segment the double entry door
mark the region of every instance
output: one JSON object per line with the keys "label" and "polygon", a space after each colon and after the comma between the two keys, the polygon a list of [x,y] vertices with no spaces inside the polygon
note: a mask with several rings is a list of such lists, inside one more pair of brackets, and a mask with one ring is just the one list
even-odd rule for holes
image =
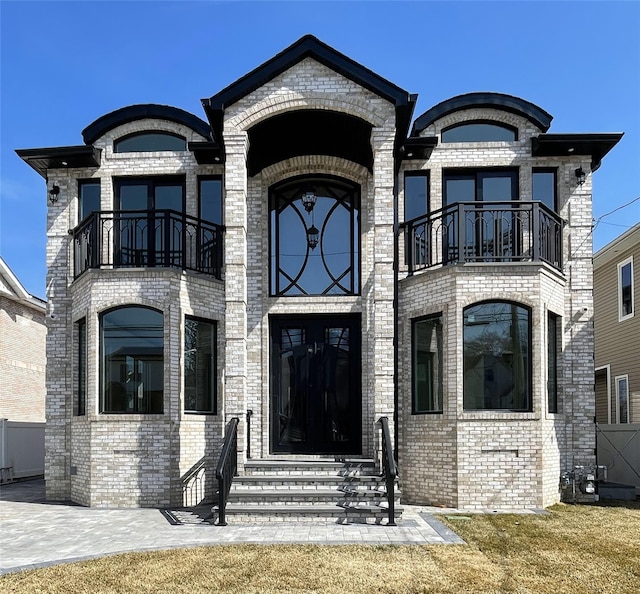
{"label": "double entry door", "polygon": [[293,317],[275,316],[270,318],[271,347],[271,449],[273,453],[282,452],[308,454],[361,454],[361,365],[360,316],[299,316]]}

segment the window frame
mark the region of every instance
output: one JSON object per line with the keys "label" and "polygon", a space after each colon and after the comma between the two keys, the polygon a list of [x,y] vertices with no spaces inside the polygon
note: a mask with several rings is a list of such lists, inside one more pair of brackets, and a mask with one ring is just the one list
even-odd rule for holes
{"label": "window frame", "polygon": [[88,356],[87,333],[87,322],[86,318],[82,318],[76,322],[77,350],[77,397],[75,411],[75,416],[86,416],[87,388],[87,370]]}
{"label": "window frame", "polygon": [[[461,168],[443,169],[442,175],[443,206],[445,208],[458,203],[458,201],[450,202],[448,198],[447,182],[450,180],[473,180],[474,184],[474,198],[473,202],[485,203],[497,202],[486,199],[482,185],[482,180],[486,178],[492,178],[507,177],[511,178],[512,183],[511,188],[511,202],[519,201],[519,169],[515,167],[496,168],[496,167],[477,168]],[[498,200],[499,203],[504,201]]]}
{"label": "window frame", "polygon": [[[633,318],[635,314],[634,291],[634,276],[633,255],[632,255],[617,264],[617,283],[618,305],[618,321],[621,322]],[[625,285],[623,285],[623,269],[627,266],[629,266],[630,275],[629,290],[629,294],[630,312],[625,314],[624,311],[625,307],[624,295]]]}
{"label": "window frame", "polygon": [[[152,307],[136,304],[127,304],[108,309],[100,313],[99,318],[99,348],[100,358],[99,365],[100,389],[99,410],[100,414],[145,415],[160,415],[164,414],[165,380],[164,376],[165,364],[165,314],[160,310]],[[143,309],[156,313],[161,317],[162,323],[161,335],[162,337],[162,352],[160,361],[161,365],[162,394],[160,398],[161,410],[157,411],[148,410],[140,410],[140,399],[134,397],[132,410],[107,410],[107,371],[105,351],[104,318],[112,313],[124,310],[125,309]],[[150,408],[149,404],[150,393],[145,400],[145,404],[144,409]],[[120,372],[122,377],[123,368],[121,364]]]}
{"label": "window frame", "polygon": [[[460,122],[448,126],[442,129],[440,136],[442,144],[469,143],[475,143],[504,142],[518,142],[519,132],[517,127],[505,123],[487,119],[479,119]],[[451,131],[468,126],[479,125],[477,124],[487,125],[511,132],[515,136],[511,139],[502,139],[486,140],[482,139],[478,140],[445,140],[445,134]]]}
{"label": "window frame", "polygon": [[[187,152],[187,141],[186,137],[178,133],[161,130],[144,130],[130,133],[113,140],[113,154],[142,153],[165,152]],[[152,136],[150,135],[169,137],[174,139],[178,139],[184,142],[184,149],[167,148],[161,149],[156,149],[119,150],[119,145],[123,142],[137,138],[141,138],[145,136]]]}
{"label": "window frame", "polygon": [[[442,312],[422,316],[411,320],[411,415],[434,414],[444,414],[444,326],[443,321],[444,317]],[[437,349],[439,347],[440,351],[435,353],[429,352],[429,354],[433,356],[429,358],[430,366],[427,371],[430,381],[428,382],[430,393],[430,400],[437,404],[439,401],[439,406],[432,409],[418,409],[417,370],[417,340],[418,324],[425,322],[432,321],[437,325],[439,320],[440,331],[441,335],[439,344],[436,336]],[[434,376],[434,361],[438,360],[437,387]],[[434,388],[436,388],[438,394],[434,396]]]}
{"label": "window frame", "polygon": [[[224,188],[222,175],[203,175],[197,177],[198,189],[198,209],[197,211],[199,220],[205,220],[208,222],[222,226],[224,219]],[[202,187],[202,183],[208,181],[220,181],[220,221],[209,221],[208,219],[204,219],[202,213],[202,202],[203,198]]]}
{"label": "window frame", "polygon": [[[78,185],[77,220],[78,224],[85,220],[89,216],[95,212],[99,212],[101,209],[101,182],[100,178],[91,178],[87,179],[78,179]],[[89,186],[98,186],[98,210],[93,210],[88,214],[84,213],[83,202],[83,189]]]}
{"label": "window frame", "polygon": [[[182,203],[180,211],[174,211],[183,215],[186,214],[186,179],[184,175],[153,175],[149,176],[118,176],[113,178],[114,206],[114,211],[136,211],[143,212],[167,209],[156,209],[156,188],[166,186],[180,186],[182,190]],[[147,186],[147,204],[145,209],[125,209],[121,208],[121,188],[124,186],[135,186],[133,185]]]}
{"label": "window frame", "polygon": [[547,409],[550,414],[557,414],[561,411],[559,409],[558,388],[558,358],[561,351],[560,339],[561,335],[561,316],[548,310],[547,315]]}
{"label": "window frame", "polygon": [[[616,404],[616,424],[626,424],[630,423],[630,401],[629,378],[628,374],[622,374],[614,377]],[[620,397],[620,384],[624,381],[626,388],[626,402],[625,419],[622,421]]]}
{"label": "window frame", "polygon": [[[218,392],[218,358],[217,354],[218,326],[218,321],[195,316],[187,315],[184,320],[183,359],[183,411],[185,415],[203,415],[214,416],[218,414],[217,398]],[[211,392],[209,396],[210,404],[210,410],[190,409],[187,408],[187,396],[186,398],[187,386],[186,359],[187,347],[186,341],[187,337],[187,320],[199,323],[207,324],[211,326],[213,335],[212,337],[211,370]],[[198,398],[197,393],[195,397],[197,404]]]}
{"label": "window frame", "polygon": [[[465,413],[519,413],[530,413],[534,412],[533,405],[533,352],[532,348],[533,342],[532,329],[533,319],[533,311],[531,307],[517,301],[494,299],[496,300],[485,300],[478,302],[472,303],[463,308],[462,313],[462,351],[463,359],[462,363],[463,385],[463,409]],[[488,304],[504,304],[518,307],[526,312],[527,318],[526,366],[524,369],[527,375],[526,380],[526,392],[527,406],[522,408],[472,407],[468,406],[465,390],[467,367],[467,357],[465,352],[467,323],[464,321],[469,309]],[[504,354],[511,352],[513,356],[513,342],[510,346],[512,351],[503,351]],[[485,396],[483,386],[483,398]]]}
{"label": "window frame", "polygon": [[[411,171],[405,171],[404,176],[404,194],[403,207],[404,207],[403,218],[404,222],[410,221],[419,218],[423,217],[429,214],[431,206],[430,187],[430,170],[413,170]],[[425,182],[425,203],[426,201],[424,212],[416,216],[409,218],[407,216],[407,178],[424,178]]]}
{"label": "window frame", "polygon": [[532,201],[537,201],[534,184],[536,174],[553,174],[553,208],[547,204],[542,200],[538,200],[543,204],[549,208],[554,212],[558,212],[558,186],[557,188],[558,175],[557,168],[553,167],[532,167],[531,195]]}

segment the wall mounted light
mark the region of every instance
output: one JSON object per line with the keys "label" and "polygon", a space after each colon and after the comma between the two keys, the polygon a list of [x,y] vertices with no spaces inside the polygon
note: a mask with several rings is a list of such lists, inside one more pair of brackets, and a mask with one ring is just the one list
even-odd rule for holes
{"label": "wall mounted light", "polygon": [[58,197],[60,193],[60,188],[58,185],[54,184],[51,188],[49,192],[49,199],[51,203],[51,204],[55,204],[58,200]]}
{"label": "wall mounted light", "polygon": [[580,168],[575,169],[575,174],[577,181],[578,185],[582,185],[584,184],[586,179],[586,175],[582,167],[578,167]]}

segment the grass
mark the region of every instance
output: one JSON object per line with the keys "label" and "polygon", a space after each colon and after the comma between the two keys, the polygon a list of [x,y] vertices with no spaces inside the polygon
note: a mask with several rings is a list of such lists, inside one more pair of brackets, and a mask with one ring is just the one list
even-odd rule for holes
{"label": "grass", "polygon": [[117,555],[94,560],[7,575],[0,578],[0,592],[57,593],[196,593],[200,592],[251,593],[399,593],[527,592],[560,594],[593,592],[623,594],[640,592],[640,502],[629,502],[626,506],[604,505],[560,505],[552,507],[549,515],[473,515],[470,520],[444,519],[468,544],[464,545],[408,546],[265,546],[253,545],[221,546]]}

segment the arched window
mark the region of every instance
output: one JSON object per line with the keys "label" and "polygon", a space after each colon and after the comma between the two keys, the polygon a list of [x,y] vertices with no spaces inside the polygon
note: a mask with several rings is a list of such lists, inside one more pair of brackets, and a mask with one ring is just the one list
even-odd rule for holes
{"label": "arched window", "polygon": [[489,301],[466,307],[463,313],[464,373],[464,410],[495,410],[532,411],[531,384],[531,314],[529,308],[511,302]]}
{"label": "arched window", "polygon": [[140,132],[122,137],[114,141],[114,153],[139,152],[170,151],[186,151],[186,139],[182,136],[167,132]]}
{"label": "arched window", "polygon": [[507,125],[495,122],[485,121],[475,121],[456,124],[447,128],[442,131],[442,143],[469,142],[483,142],[506,141],[513,141],[517,140],[517,129]]}
{"label": "arched window", "polygon": [[272,295],[353,295],[359,293],[359,263],[360,228],[359,219],[360,195],[359,186],[346,181],[328,177],[297,178],[274,187],[270,192],[270,267]]}
{"label": "arched window", "polygon": [[101,402],[100,411],[104,413],[163,413],[163,313],[146,307],[126,306],[108,311],[101,316]]}

